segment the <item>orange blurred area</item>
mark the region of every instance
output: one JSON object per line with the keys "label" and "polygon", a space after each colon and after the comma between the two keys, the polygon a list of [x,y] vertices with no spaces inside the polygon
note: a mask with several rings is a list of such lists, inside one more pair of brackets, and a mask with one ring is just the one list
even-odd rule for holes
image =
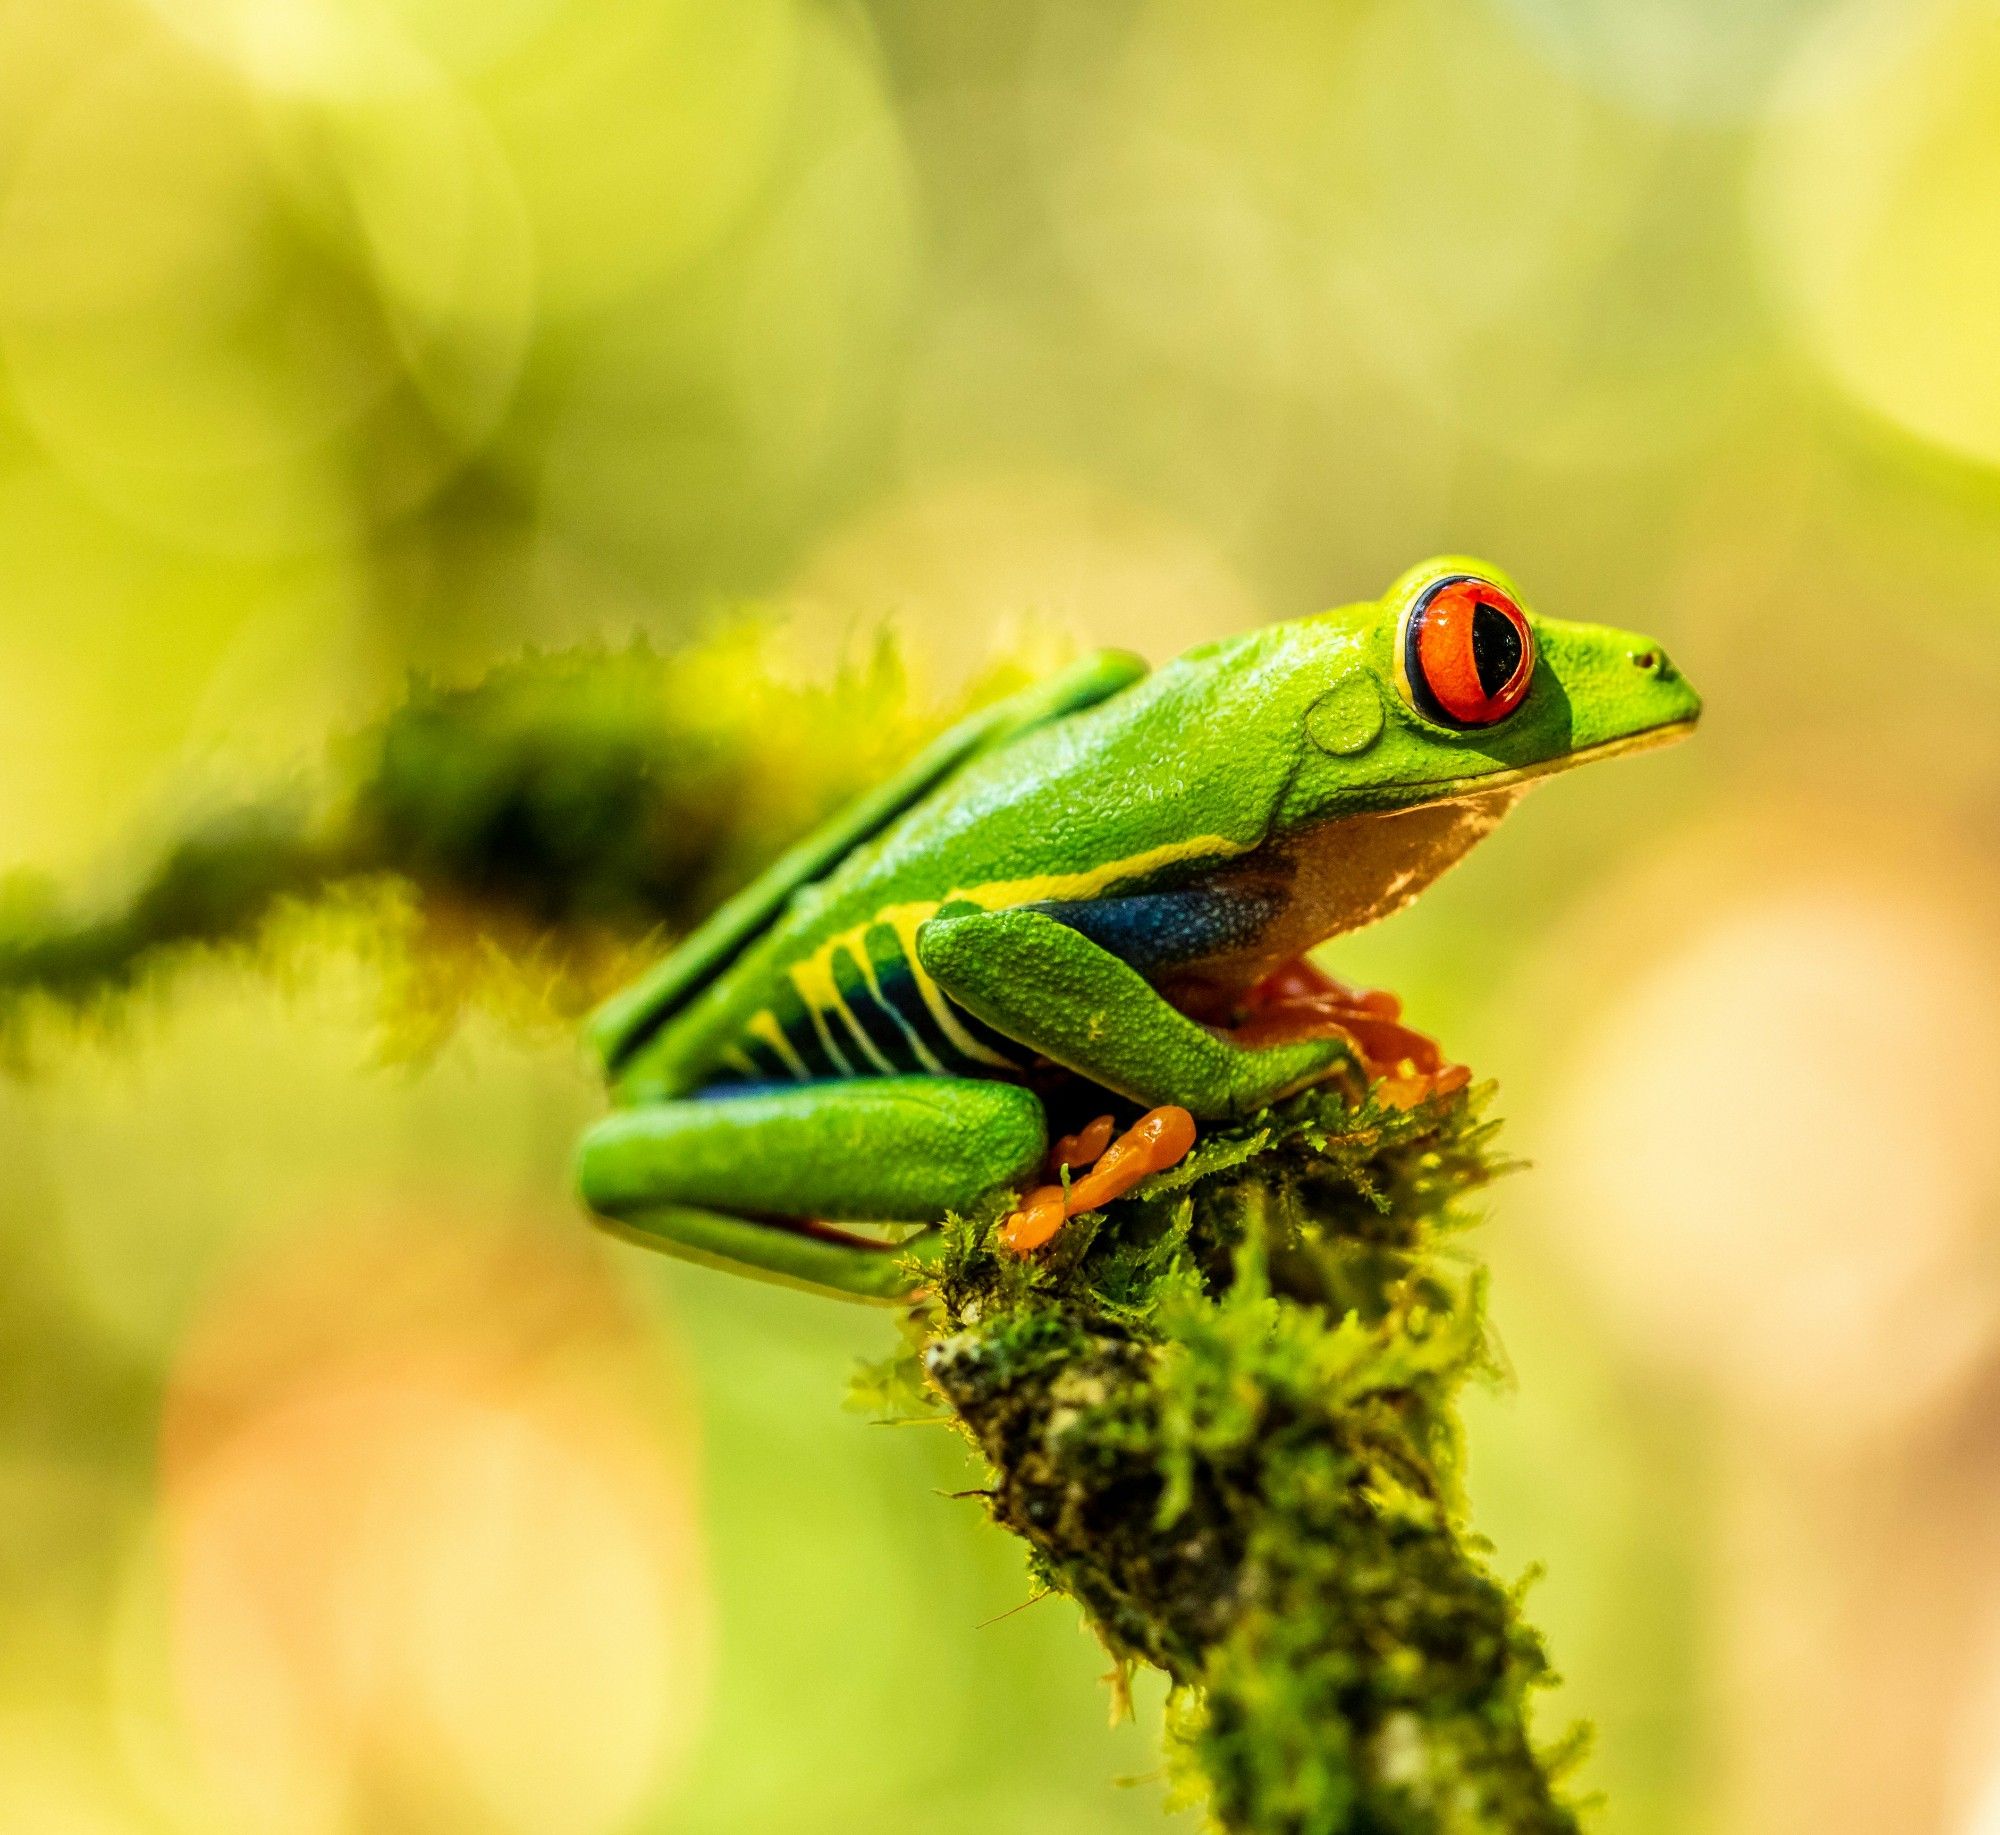
{"label": "orange blurred area", "polygon": [[[1490,553],[1543,611],[1652,633],[1708,698],[1692,745],[1554,781],[1410,911],[1325,953],[1342,982],[1395,990],[1408,1024],[1500,1084],[1509,1145],[1533,1165],[1497,1189],[1482,1236],[1511,1384],[1469,1404],[1472,1503],[1567,1677],[1546,1724],[1593,1719],[1604,1835],[2000,1835],[2000,554],[2000,36],[1976,0],[1381,0],[942,7],[913,0],[13,0],[0,8],[0,864],[110,887],[191,800],[284,780],[424,668],[456,679],[531,645],[695,637],[753,608],[772,667],[822,676],[889,626],[939,697],[1002,651],[1180,647],[1373,593],[1426,553]],[[590,1235],[569,1202],[569,1146],[600,1098],[564,1047],[478,1019],[419,1067],[382,1068],[380,968],[334,926],[275,989],[217,964],[0,1082],[0,1829],[57,1835],[469,1832],[1111,1831],[1159,1826],[1157,1714],[1106,1731],[1099,1657],[1060,1604],[995,1619],[1029,1595],[1019,1556],[957,1492],[977,1480],[949,1434],[874,1428],[838,1406],[852,1360],[890,1348],[883,1318],[654,1261]]]}
{"label": "orange blurred area", "polygon": [[526,1234],[496,1242],[420,1212],[244,1277],[190,1333],[163,1405],[161,1473],[166,1692],[198,1772],[250,1827],[334,1830],[383,1820],[408,1826],[590,1831],[625,1827],[699,1729],[706,1690],[707,1592],[694,1515],[692,1451],[640,1322],[585,1256]]}

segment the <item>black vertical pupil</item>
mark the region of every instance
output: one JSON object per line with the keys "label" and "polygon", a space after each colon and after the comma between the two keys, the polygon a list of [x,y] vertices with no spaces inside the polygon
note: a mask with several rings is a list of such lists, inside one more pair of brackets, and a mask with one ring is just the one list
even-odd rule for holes
{"label": "black vertical pupil", "polygon": [[1523,657],[1523,641],[1519,630],[1510,618],[1493,606],[1481,601],[1476,604],[1472,624],[1472,648],[1476,672],[1483,692],[1489,697],[1497,696],[1514,677]]}

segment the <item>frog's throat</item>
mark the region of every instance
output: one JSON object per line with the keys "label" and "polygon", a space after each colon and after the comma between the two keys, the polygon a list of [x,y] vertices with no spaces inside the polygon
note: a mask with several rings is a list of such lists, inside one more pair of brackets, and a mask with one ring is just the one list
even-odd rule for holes
{"label": "frog's throat", "polygon": [[1331,939],[1379,922],[1410,904],[1485,838],[1538,780],[1575,764],[1669,743],[1693,729],[1690,720],[1616,738],[1545,760],[1436,787],[1437,793],[1392,810],[1335,817],[1310,826],[1275,844],[1265,857],[1285,882],[1285,892],[1273,917],[1251,943],[1188,968],[1180,977],[1198,1006],[1220,989],[1242,990],[1276,968]]}
{"label": "frog's throat", "polygon": [[1280,946],[1284,960],[1331,938],[1377,923],[1411,903],[1495,829],[1525,791],[1525,786],[1509,785],[1431,801],[1401,810],[1336,820],[1300,836],[1289,851],[1293,870],[1290,909],[1269,941]]}

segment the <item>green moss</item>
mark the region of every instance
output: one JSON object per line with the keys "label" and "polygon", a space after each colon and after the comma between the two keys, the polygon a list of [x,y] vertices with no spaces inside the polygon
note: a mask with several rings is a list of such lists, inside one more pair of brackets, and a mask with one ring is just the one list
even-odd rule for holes
{"label": "green moss", "polygon": [[199,819],[165,847],[131,895],[103,910],[79,915],[67,911],[50,885],[22,874],[0,886],[0,1022],[29,992],[53,1003],[80,1005],[125,993],[158,960],[190,947],[221,949],[240,944],[285,898],[317,894],[327,879],[327,860],[309,829],[301,799],[288,799]]}
{"label": "green moss", "polygon": [[1185,1165],[1065,1232],[1045,1262],[1027,1266],[992,1249],[991,1217],[959,1222],[911,1354],[992,1466],[991,1512],[1029,1544],[1037,1577],[1075,1599],[1116,1659],[1157,1665],[1177,1684],[1176,1743],[1224,1829],[1267,1835],[1423,1835],[1575,1829],[1558,1776],[1575,1751],[1541,1752],[1529,1733],[1530,1698],[1551,1676],[1539,1641],[1462,1521],[1455,1393],[1488,1365],[1481,1276],[1456,1246],[1465,1197],[1497,1171],[1482,1091],[1403,1113],[1314,1091],[1242,1127],[1211,1130]]}

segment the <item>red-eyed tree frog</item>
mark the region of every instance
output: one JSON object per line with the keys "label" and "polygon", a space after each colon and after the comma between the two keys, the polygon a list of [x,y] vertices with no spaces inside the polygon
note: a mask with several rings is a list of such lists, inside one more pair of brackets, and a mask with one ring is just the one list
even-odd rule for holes
{"label": "red-eyed tree frog", "polygon": [[[1202,645],[1154,672],[1127,653],[1103,652],[968,719],[785,856],[588,1024],[617,1106],[582,1142],[578,1171],[584,1200],[619,1232],[687,1257],[854,1297],[902,1299],[937,1231],[874,1232],[855,1225],[931,1225],[1007,1192],[1028,1194],[1000,1233],[1021,1254],[1187,1151],[1201,1122],[1238,1119],[1336,1073],[1418,1096],[1461,1076],[1401,1024],[1392,999],[1349,993],[1305,964],[1306,951],[1403,907],[1488,833],[1533,782],[1570,766],[1662,743],[1692,730],[1701,702],[1655,642],[1621,630],[1541,618],[1496,567],[1450,556],[1411,569],[1382,598]],[[1050,1147],[1051,1128],[1119,1108],[1146,1111],[1119,1140],[1101,1116]]]}

